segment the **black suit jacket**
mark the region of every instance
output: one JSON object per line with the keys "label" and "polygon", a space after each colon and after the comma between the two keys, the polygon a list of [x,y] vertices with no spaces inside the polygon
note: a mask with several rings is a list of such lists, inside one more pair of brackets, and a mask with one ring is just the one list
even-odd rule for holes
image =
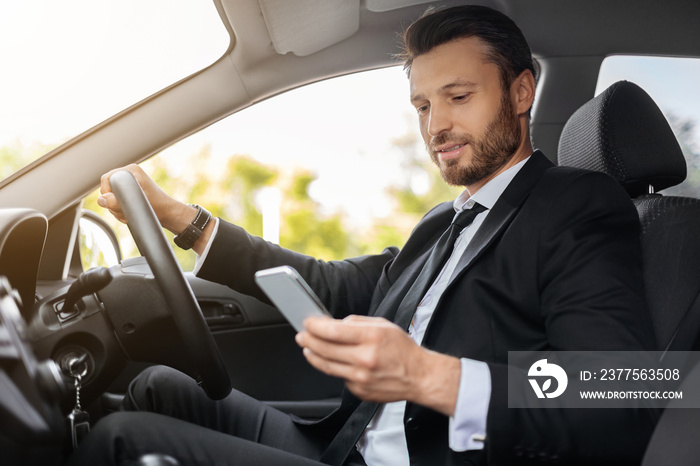
{"label": "black suit jacket", "polygon": [[[424,347],[447,354],[488,362],[491,371],[492,393],[487,420],[487,442],[484,450],[458,453],[448,449],[448,417],[427,408],[408,402],[405,414],[406,437],[412,464],[501,464],[554,460],[567,464],[638,463],[653,428],[654,413],[643,410],[548,409],[544,410],[512,409],[507,408],[507,351],[548,350],[628,350],[653,349],[654,339],[644,299],[637,213],[624,190],[607,175],[552,165],[540,152],[535,151],[498,200],[469,245],[435,311],[423,340]],[[363,314],[391,317],[419,273],[437,239],[449,225],[454,214],[451,202],[434,207],[417,225],[402,250],[387,248],[382,254],[326,263],[279,247],[250,236],[236,226],[223,222],[199,275],[267,301],[252,279],[256,270],[286,264],[297,269],[336,317]],[[341,408],[319,424],[331,432],[337,431],[359,401],[345,392]]]}

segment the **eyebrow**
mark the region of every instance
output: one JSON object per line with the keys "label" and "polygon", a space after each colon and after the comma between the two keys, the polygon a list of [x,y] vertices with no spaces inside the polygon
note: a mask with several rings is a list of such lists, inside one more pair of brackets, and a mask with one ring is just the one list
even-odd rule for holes
{"label": "eyebrow", "polygon": [[[447,92],[456,88],[468,87],[472,88],[478,86],[474,82],[463,79],[459,79],[457,80],[446,84],[439,88],[438,93],[443,94]],[[411,95],[410,101],[413,102],[426,99],[422,94]]]}

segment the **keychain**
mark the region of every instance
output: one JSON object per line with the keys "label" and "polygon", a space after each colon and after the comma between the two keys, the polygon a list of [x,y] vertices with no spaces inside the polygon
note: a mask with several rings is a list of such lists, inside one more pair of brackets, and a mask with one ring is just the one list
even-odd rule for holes
{"label": "keychain", "polygon": [[[69,363],[70,376],[74,378],[74,384],[76,392],[76,401],[75,406],[71,412],[67,417],[71,434],[73,450],[77,449],[78,445],[89,431],[90,427],[89,414],[81,409],[80,397],[80,393],[82,381],[82,377],[87,374],[87,365],[85,362],[88,356],[86,354],[81,357],[73,360]],[[83,365],[83,371],[77,370]]]}

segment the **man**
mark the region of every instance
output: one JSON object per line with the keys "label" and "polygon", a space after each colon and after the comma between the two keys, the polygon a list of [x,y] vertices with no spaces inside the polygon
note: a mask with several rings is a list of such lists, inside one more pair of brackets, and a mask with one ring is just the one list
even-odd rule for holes
{"label": "man", "polygon": [[[162,452],[186,464],[410,464],[507,464],[536,459],[588,464],[638,462],[654,423],[649,412],[633,410],[528,410],[507,408],[507,351],[512,350],[652,350],[653,338],[643,296],[637,214],[625,193],[614,181],[600,174],[556,167],[531,147],[528,118],[535,94],[534,65],[528,45],[517,26],[502,14],[484,7],[464,6],[429,13],[408,28],[404,38],[411,93],[429,153],[448,183],[466,187],[454,202],[437,206],[422,219],[401,251],[391,247],[379,255],[326,263],[269,244],[222,220],[210,221],[192,247],[201,254],[198,275],[264,299],[252,278],[256,270],[286,264],[296,268],[338,319],[309,318],[297,339],[308,361],[319,370],[346,380],[342,407],[318,424],[290,418],[236,392],[222,402],[209,402],[187,377],[168,369],[152,369],[133,382],[124,409],[155,412],[124,413],[101,422],[73,459],[113,464],[137,458],[141,453]],[[199,212],[165,194],[137,166],[131,166],[164,227],[179,235]],[[122,212],[109,186],[109,173],[103,177],[101,204],[123,220]]]}

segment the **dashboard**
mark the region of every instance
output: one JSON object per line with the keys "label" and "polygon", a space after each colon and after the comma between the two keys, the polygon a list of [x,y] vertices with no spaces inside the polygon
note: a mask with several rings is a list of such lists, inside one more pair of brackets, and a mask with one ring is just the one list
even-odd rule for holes
{"label": "dashboard", "polygon": [[36,211],[24,208],[0,209],[0,275],[7,277],[12,287],[17,290],[22,302],[20,309],[24,319],[28,319],[35,300],[36,286],[40,263],[48,228],[48,221],[44,215]]}

